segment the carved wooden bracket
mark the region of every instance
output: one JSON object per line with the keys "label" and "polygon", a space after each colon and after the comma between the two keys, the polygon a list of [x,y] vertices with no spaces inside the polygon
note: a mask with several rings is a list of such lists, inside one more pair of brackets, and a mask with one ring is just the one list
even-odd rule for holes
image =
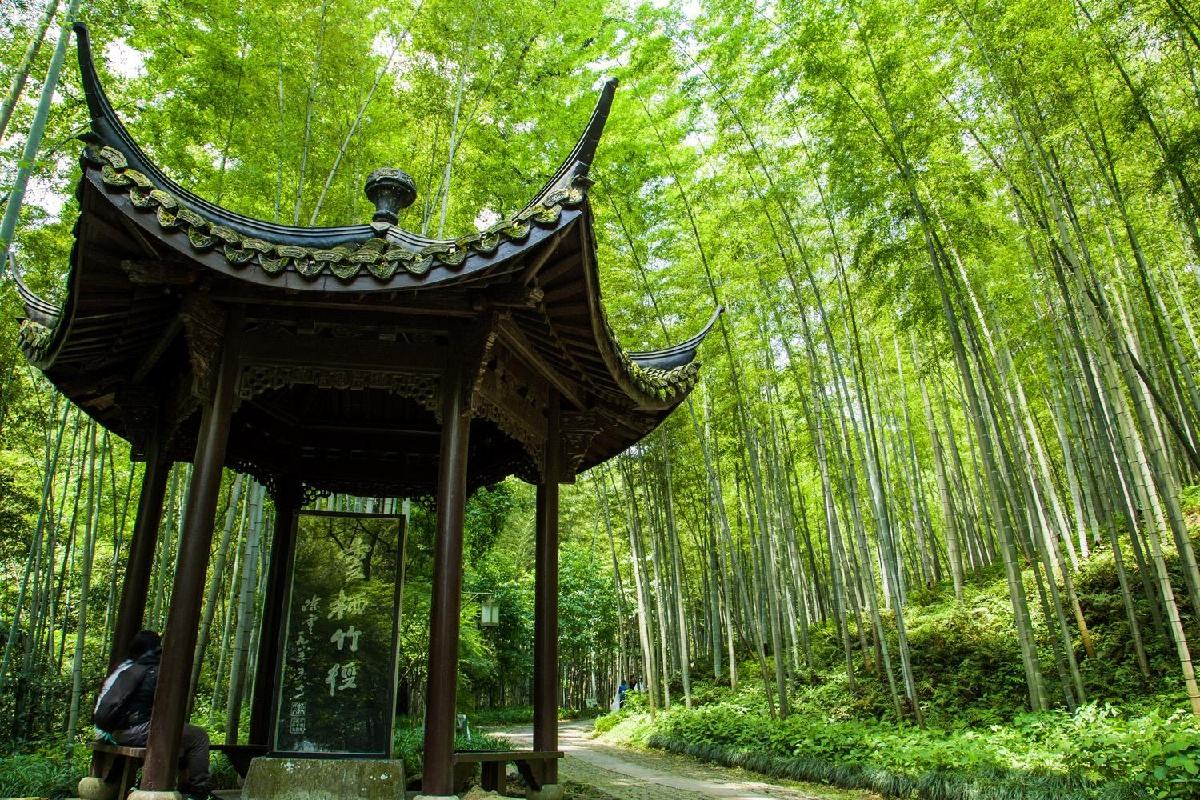
{"label": "carved wooden bracket", "polygon": [[476,415],[491,420],[508,436],[520,443],[540,471],[544,462],[544,447],[546,432],[545,416],[549,391],[549,385],[533,372],[507,347],[501,346],[494,349],[493,355],[481,376],[473,396],[473,410]]}
{"label": "carved wooden bracket", "polygon": [[191,391],[194,397],[203,404],[211,400],[216,370],[219,366],[227,312],[210,300],[205,292],[190,292],[184,299],[179,316],[183,323],[192,373]]}
{"label": "carved wooden bracket", "polygon": [[561,482],[574,482],[576,473],[594,438],[603,426],[600,415],[594,411],[584,412],[563,412],[561,418],[561,445],[563,449]]}
{"label": "carved wooden bracket", "polygon": [[493,355],[499,336],[499,323],[502,316],[498,313],[494,312],[489,314],[477,325],[470,327],[461,338],[460,356],[463,360],[464,372],[464,406],[471,410],[472,415],[478,415],[480,410],[479,399],[481,386],[486,374],[491,370],[494,362]]}

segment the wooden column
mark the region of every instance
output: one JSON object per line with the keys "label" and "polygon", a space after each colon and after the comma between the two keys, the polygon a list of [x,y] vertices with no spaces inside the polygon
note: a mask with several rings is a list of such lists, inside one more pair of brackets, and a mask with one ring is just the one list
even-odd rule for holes
{"label": "wooden column", "polygon": [[189,685],[213,532],[215,515],[235,393],[238,361],[237,349],[242,315],[231,312],[227,316],[211,397],[204,405],[197,440],[192,477],[171,601],[165,630],[163,648],[141,786],[148,792],[169,792],[176,788],[181,731],[187,717]]}
{"label": "wooden column", "polygon": [[109,673],[125,658],[125,651],[133,637],[142,627],[161,518],[167,483],[172,462],[164,457],[155,435],[155,443],[149,446],[134,528],[131,539],[121,596],[115,621],[109,667]]}
{"label": "wooden column", "polygon": [[[537,486],[536,503],[534,665],[534,684],[533,695],[534,717],[533,746],[536,751],[553,751],[558,749],[559,670],[558,665],[558,536],[559,480],[561,471],[560,404],[557,392],[551,391],[549,401],[542,482]],[[557,761],[545,761],[541,779],[543,784],[557,784]]]}
{"label": "wooden column", "polygon": [[249,743],[273,746],[276,720],[276,690],[280,672],[280,660],[285,632],[285,619],[291,566],[295,543],[295,526],[297,513],[302,500],[299,485],[293,480],[281,481],[275,494],[275,516],[270,560],[260,629],[259,644],[251,702]]}
{"label": "wooden column", "polygon": [[470,413],[464,396],[462,363],[450,364],[442,392],[442,424],[437,503],[438,513],[431,606],[422,793],[428,796],[448,796],[454,794],[452,759],[454,742],[462,570],[462,550]]}

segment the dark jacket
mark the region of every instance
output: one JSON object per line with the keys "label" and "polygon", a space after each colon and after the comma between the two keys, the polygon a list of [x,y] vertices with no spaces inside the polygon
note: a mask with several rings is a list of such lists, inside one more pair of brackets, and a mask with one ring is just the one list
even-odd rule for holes
{"label": "dark jacket", "polygon": [[157,649],[141,655],[138,659],[123,661],[106,680],[100,692],[94,714],[95,726],[109,732],[125,730],[149,721],[151,713],[157,681],[161,650]]}

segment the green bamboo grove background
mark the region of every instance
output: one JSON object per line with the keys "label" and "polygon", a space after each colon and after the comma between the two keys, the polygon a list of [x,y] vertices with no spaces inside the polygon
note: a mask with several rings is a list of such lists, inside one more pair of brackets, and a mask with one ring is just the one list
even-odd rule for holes
{"label": "green bamboo grove background", "polygon": [[[607,705],[621,675],[641,675],[647,712],[706,704],[716,691],[753,693],[750,707],[767,720],[822,713],[933,728],[1009,721],[1021,713],[1148,701],[1165,714],[1200,715],[1194,660],[1200,599],[1195,543],[1200,465],[1200,11],[1183,0],[892,0],[662,3],[436,0],[384,5],[350,0],[260,3],[82,2],[117,110],[157,162],[185,186],[240,213],[295,224],[344,224],[368,219],[363,178],[381,164],[407,168],[421,192],[399,224],[437,237],[471,230],[523,205],[576,140],[604,75],[622,81],[592,175],[602,280],[610,321],[629,350],[656,348],[691,335],[719,303],[728,310],[702,350],[702,383],[661,430],[564,491],[563,706]],[[0,736],[21,740],[80,735],[99,678],[141,474],[124,445],[63,404],[16,349],[17,296],[8,277],[0,283],[0,599],[4,659],[0,682]],[[504,624],[495,631],[464,625],[462,703],[480,708],[528,702],[533,503],[529,488],[511,481],[474,499],[468,518],[468,589],[500,595]],[[195,676],[197,714],[235,734],[252,657],[272,507],[261,486],[227,475]],[[69,56],[51,106],[11,248],[28,282],[49,299],[61,299],[76,208],[71,194],[87,109]],[[66,5],[12,0],[0,24],[0,77],[9,92],[0,113],[0,184],[14,183]],[[419,712],[432,508],[415,501],[412,601],[406,594],[402,703]],[[183,464],[172,475],[147,624],[162,621],[187,481]],[[320,502],[374,508],[393,500],[336,498]]]}

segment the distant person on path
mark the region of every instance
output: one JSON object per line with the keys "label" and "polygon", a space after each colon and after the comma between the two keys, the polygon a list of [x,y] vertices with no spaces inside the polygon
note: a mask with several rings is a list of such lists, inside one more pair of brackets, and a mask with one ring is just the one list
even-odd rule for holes
{"label": "distant person on path", "polygon": [[[94,713],[94,725],[121,746],[144,747],[148,737],[161,653],[161,637],[154,631],[144,630],[135,635],[128,646],[127,657],[106,679],[100,691]],[[182,733],[180,763],[187,771],[187,781],[179,788],[186,797],[201,800],[209,797],[209,740],[207,732],[198,726],[185,724]]]}
{"label": "distant person on path", "polygon": [[629,690],[629,682],[623,678],[618,688],[618,706],[619,708],[624,706],[626,695]]}

